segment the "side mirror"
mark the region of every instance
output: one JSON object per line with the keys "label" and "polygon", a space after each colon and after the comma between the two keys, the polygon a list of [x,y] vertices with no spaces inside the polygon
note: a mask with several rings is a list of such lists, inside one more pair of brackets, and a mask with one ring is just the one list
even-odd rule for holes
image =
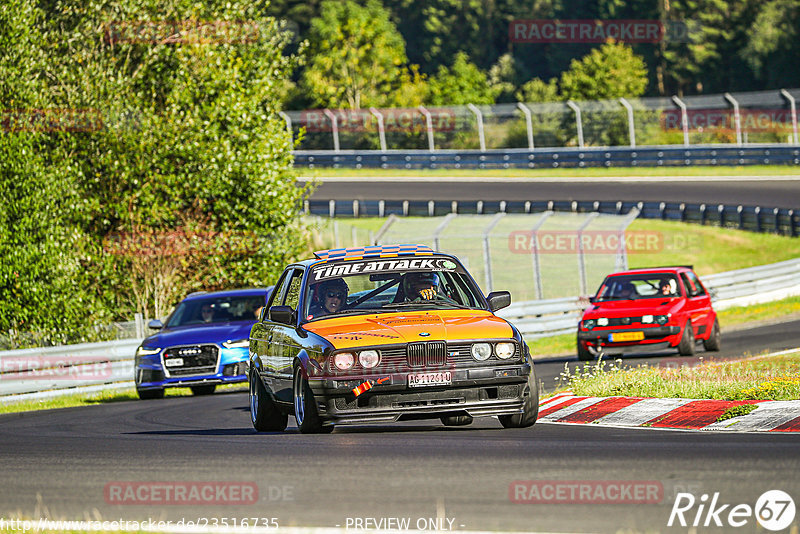
{"label": "side mirror", "polygon": [[294,326],[296,319],[294,310],[288,306],[273,306],[269,308],[269,318],[271,321],[288,325]]}
{"label": "side mirror", "polygon": [[596,298],[595,296],[590,296],[588,300],[589,300],[589,302],[593,304],[594,302],[595,304]]}
{"label": "side mirror", "polygon": [[148,322],[148,328],[155,330],[159,330],[163,328],[163,323],[158,319],[153,319]]}
{"label": "side mirror", "polygon": [[493,312],[506,307],[511,304],[511,296],[510,292],[506,291],[495,291],[497,292],[492,292],[487,296],[487,300],[489,305],[490,310]]}

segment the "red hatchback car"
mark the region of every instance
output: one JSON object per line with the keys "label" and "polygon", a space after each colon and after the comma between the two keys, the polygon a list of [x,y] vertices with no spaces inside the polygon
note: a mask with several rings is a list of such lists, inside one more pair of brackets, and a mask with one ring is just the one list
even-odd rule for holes
{"label": "red hatchback car", "polygon": [[712,307],[710,295],[690,266],[680,266],[629,270],[612,274],[606,277],[595,296],[590,299],[591,304],[584,312],[578,327],[577,340],[579,360],[589,360],[601,353],[612,354],[658,350],[670,347],[677,348],[681,355],[694,355],[696,342],[701,339],[707,351],[720,351],[720,331],[716,313]]}

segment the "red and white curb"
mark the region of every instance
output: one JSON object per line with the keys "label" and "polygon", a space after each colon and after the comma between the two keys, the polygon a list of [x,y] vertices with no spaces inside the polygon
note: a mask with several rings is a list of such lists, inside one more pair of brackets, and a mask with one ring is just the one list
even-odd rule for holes
{"label": "red and white curb", "polygon": [[[577,396],[567,393],[546,399],[540,403],[538,422],[549,423],[594,424],[603,426],[703,430],[738,432],[800,432],[800,401],[739,401],[620,397],[597,397]],[[717,422],[718,418],[730,408],[741,404],[757,404],[758,408],[747,414]]]}

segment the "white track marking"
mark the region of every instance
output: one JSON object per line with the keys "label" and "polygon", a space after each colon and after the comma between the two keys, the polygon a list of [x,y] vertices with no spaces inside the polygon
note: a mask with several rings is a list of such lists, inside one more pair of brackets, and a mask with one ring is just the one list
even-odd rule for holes
{"label": "white track marking", "polygon": [[639,426],[655,418],[666,414],[673,410],[691,402],[691,399],[645,399],[641,401],[604,416],[594,421],[592,424],[605,424],[619,426]]}
{"label": "white track marking", "polygon": [[595,404],[606,399],[602,397],[589,397],[569,406],[567,406],[548,415],[541,418],[540,421],[551,422],[567,416],[579,411],[587,407]]}

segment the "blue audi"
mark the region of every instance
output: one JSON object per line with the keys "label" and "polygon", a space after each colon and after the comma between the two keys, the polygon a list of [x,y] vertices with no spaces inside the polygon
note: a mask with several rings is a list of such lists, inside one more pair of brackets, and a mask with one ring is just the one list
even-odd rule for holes
{"label": "blue audi", "polygon": [[163,398],[165,387],[190,387],[194,395],[207,395],[213,393],[217,385],[247,381],[247,367],[249,356],[249,334],[272,291],[270,287],[265,288],[192,293],[180,302],[163,323],[157,319],[150,321],[149,328],[160,331],[146,338],[136,351],[134,368],[136,389],[140,399]]}

